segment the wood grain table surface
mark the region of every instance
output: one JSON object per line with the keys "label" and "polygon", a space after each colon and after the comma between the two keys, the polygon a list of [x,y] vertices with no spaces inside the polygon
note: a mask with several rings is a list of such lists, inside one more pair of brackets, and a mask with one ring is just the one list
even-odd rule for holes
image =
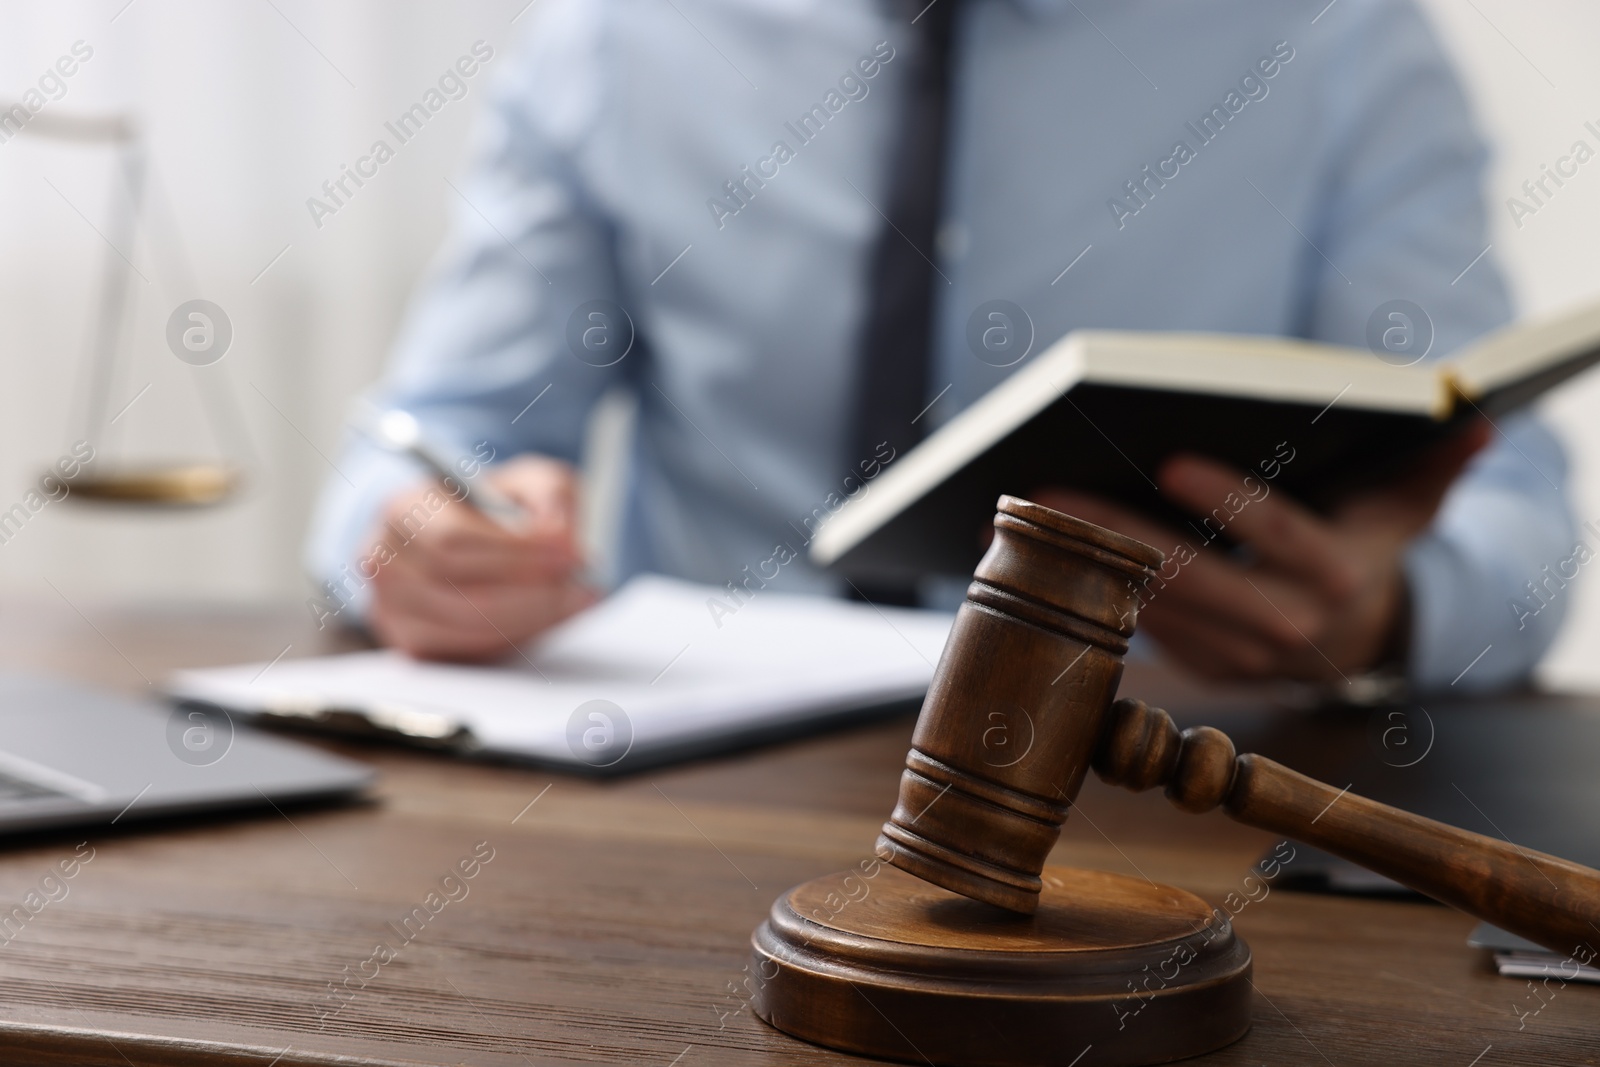
{"label": "wood grain table surface", "polygon": [[[0,903],[9,907],[86,841],[94,857],[18,936],[0,943],[0,1064],[605,1064],[657,1067],[863,1063],[783,1036],[750,1015],[743,986],[750,933],[785,887],[862,861],[892,804],[913,721],[903,718],[611,782],[376,747],[325,744],[382,772],[369,803],[26,837],[0,846]],[[1454,1066],[1600,1063],[1600,988],[1573,985],[1535,993],[1524,981],[1495,976],[1484,954],[1464,945],[1471,921],[1432,904],[1338,898],[1259,889],[1244,880],[1274,840],[1218,816],[1184,816],[1159,797],[1125,794],[1091,780],[1052,860],[1181,885],[1217,903],[1253,895],[1234,922],[1255,953],[1255,1026],[1242,1042],[1193,1064],[1434,1064]],[[116,607],[42,602],[0,605],[0,664],[66,675],[129,693],[150,692],[173,667],[313,654],[330,648],[300,608]],[[1359,739],[1361,729],[1309,735],[1297,712],[1275,709],[1260,695],[1203,691],[1151,670],[1131,668],[1122,691],[1165,703],[1187,722],[1210,720],[1281,758],[1313,764]],[[445,882],[463,863],[474,877]]]}

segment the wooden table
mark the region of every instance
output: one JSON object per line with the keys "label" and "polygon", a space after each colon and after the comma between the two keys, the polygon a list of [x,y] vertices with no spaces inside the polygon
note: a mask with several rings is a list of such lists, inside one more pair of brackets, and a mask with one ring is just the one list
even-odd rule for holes
{"label": "wooden table", "polygon": [[[86,835],[95,857],[52,904],[0,950],[0,1062],[68,1064],[622,1064],[642,1067],[863,1062],[791,1040],[750,1016],[742,986],[749,934],[784,887],[865,858],[892,802],[912,723],[907,718],[608,784],[528,769],[475,765],[393,749],[334,746],[382,770],[372,804],[126,827]],[[1463,944],[1471,921],[1434,905],[1303,896],[1279,889],[1243,908],[1235,924],[1255,952],[1255,1029],[1240,1043],[1195,1064],[1475,1064],[1600,1063],[1600,989],[1568,985],[1534,1015],[1527,985],[1494,975],[1484,955]],[[0,663],[50,669],[133,693],[174,667],[313,653],[324,647],[300,609],[112,609],[55,602],[0,607]],[[1186,887],[1220,903],[1273,840],[1217,817],[1183,816],[1157,797],[1127,794],[1090,782],[1053,861],[1124,872]],[[1186,688],[1163,676],[1133,669],[1123,687],[1289,752],[1291,717],[1262,708],[1225,715],[1230,697]],[[33,837],[0,850],[0,900],[10,907],[86,834]],[[493,850],[492,859],[407,941],[394,930],[460,861]],[[391,961],[373,955],[379,941],[399,950]],[[1341,744],[1317,739],[1306,758]]]}

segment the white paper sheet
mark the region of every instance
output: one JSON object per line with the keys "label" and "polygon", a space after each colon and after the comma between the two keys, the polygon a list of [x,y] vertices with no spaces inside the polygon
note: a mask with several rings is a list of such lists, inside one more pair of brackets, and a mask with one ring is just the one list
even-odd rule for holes
{"label": "white paper sheet", "polygon": [[243,712],[338,710],[369,712],[394,720],[417,712],[456,721],[490,752],[592,766],[623,755],[614,746],[601,758],[583,740],[607,742],[611,731],[627,732],[635,762],[654,751],[702,742],[713,748],[719,738],[915,697],[927,689],[952,621],[952,615],[758,591],[741,602],[722,589],[644,575],[523,651],[490,668],[419,662],[389,650],[175,673],[168,692]]}

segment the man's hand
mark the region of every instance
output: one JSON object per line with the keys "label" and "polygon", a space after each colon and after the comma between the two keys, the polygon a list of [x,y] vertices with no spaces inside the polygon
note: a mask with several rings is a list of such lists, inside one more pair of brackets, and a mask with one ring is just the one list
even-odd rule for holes
{"label": "man's hand", "polygon": [[389,500],[367,556],[381,561],[372,582],[373,600],[369,621],[381,641],[420,658],[483,661],[507,656],[521,643],[596,601],[596,594],[576,577],[582,562],[577,536],[575,472],[563,462],[525,455],[480,474],[523,507],[527,514],[523,529],[514,534],[470,506],[450,497],[448,489],[435,481],[423,482]]}
{"label": "man's hand", "polygon": [[[1169,499],[1198,517],[1193,529],[1172,530],[1102,499],[1068,490],[1040,490],[1036,502],[1147,542],[1169,555],[1161,576],[1142,589],[1139,623],[1175,660],[1204,677],[1219,679],[1287,678],[1328,682],[1378,666],[1402,644],[1409,615],[1401,558],[1406,545],[1430,523],[1452,481],[1491,435],[1488,425],[1479,422],[1433,450],[1392,483],[1349,498],[1324,518],[1273,488],[1259,473],[1249,476],[1214,461],[1190,455],[1172,457],[1157,473],[1158,486]],[[1229,553],[1217,535],[1219,517],[1226,517],[1225,535],[1244,548],[1243,559]]]}

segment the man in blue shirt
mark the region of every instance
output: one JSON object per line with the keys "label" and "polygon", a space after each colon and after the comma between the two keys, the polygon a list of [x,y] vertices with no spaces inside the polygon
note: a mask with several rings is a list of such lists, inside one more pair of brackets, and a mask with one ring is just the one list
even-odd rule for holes
{"label": "man in blue shirt", "polygon": [[[648,569],[720,585],[786,548],[777,588],[838,593],[840,582],[806,564],[800,526],[856,466],[849,426],[871,270],[917,40],[905,15],[858,0],[544,0],[485,120],[446,255],[414,306],[375,403],[408,408],[434,436],[503,461],[482,475],[519,499],[532,517],[520,534],[443,499],[410,464],[351,436],[315,520],[308,561],[325,588],[318,618],[363,616],[382,639],[421,656],[495,657],[592,600],[579,576],[573,473],[590,411],[608,388],[631,389],[639,405],[620,555],[621,576]],[[1426,313],[1435,359],[1510,318],[1508,295],[1488,247],[1480,186],[1486,155],[1453,72],[1412,0],[1228,0],[1179,6],[1147,0],[937,0],[956,5],[941,226],[925,255],[937,275],[923,424],[935,428],[1012,373],[968,347],[968,320],[984,302],[1004,298],[1027,313],[1041,348],[1077,327],[1235,331],[1362,345],[1374,313],[1402,298]],[[1519,617],[1507,604],[1573,543],[1561,449],[1546,428],[1524,416],[1473,432],[1397,484],[1320,517],[1275,493],[1235,526],[1244,553],[1205,552],[1141,614],[1141,626],[1175,659],[1212,676],[1340,680],[1400,659],[1415,685],[1484,687],[1523,678],[1554,636],[1562,605]],[[1237,485],[1238,476],[1202,459],[1177,458],[1157,478],[1173,500],[1204,513]],[[1169,547],[1177,537],[1107,504],[1040,488],[1038,498]]]}

